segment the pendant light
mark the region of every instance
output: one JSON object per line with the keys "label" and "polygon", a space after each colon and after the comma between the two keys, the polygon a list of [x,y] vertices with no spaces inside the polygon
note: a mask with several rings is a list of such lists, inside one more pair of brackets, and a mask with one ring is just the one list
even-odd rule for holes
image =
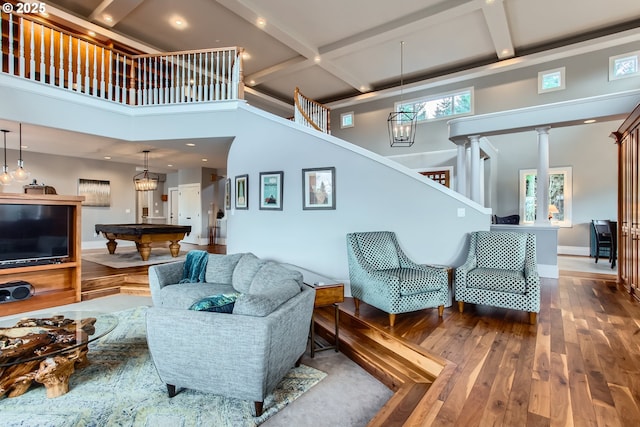
{"label": "pendant light", "polygon": [[400,41],[400,94],[399,111],[394,111],[390,113],[387,121],[390,143],[391,147],[408,147],[412,146],[414,142],[417,123],[417,112],[407,112],[403,111],[403,55],[404,41]]}
{"label": "pendant light", "polygon": [[134,176],[133,180],[135,187],[136,191],[152,191],[157,189],[158,185],[159,177],[157,174],[151,173],[148,170],[148,160],[149,150],[144,150],[144,171]]}
{"label": "pendant light", "polygon": [[12,178],[17,182],[26,182],[30,176],[30,172],[26,171],[24,168],[22,156],[22,125],[20,122],[19,127],[19,158],[17,164],[17,168],[13,171],[11,173]]}
{"label": "pendant light", "polygon": [[4,136],[4,163],[2,171],[2,173],[0,176],[0,185],[5,185],[9,184],[12,180],[12,178],[8,171],[6,151],[6,137],[8,132],[11,132],[8,130],[2,129],[1,131],[3,132]]}

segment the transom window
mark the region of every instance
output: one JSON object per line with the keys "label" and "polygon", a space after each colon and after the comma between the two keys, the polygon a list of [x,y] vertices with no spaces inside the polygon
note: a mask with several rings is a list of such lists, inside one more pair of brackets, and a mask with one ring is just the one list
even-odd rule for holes
{"label": "transom window", "polygon": [[640,75],[640,68],[639,63],[640,51],[633,52],[610,57],[609,60],[609,80],[613,80],[636,76]]}
{"label": "transom window", "polygon": [[560,90],[565,89],[565,67],[561,67],[556,69],[544,71],[538,73],[538,93],[542,93]]}
{"label": "transom window", "polygon": [[432,120],[436,120],[458,116],[473,114],[473,87],[457,91],[404,101],[395,103],[395,111],[402,112],[413,112],[417,113],[417,121],[422,122]]}

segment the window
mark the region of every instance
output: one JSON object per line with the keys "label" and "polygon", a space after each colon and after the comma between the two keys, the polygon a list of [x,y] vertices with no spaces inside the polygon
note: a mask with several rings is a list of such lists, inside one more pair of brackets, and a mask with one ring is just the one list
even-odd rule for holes
{"label": "window", "polygon": [[354,125],[354,112],[349,112],[345,113],[342,113],[340,117],[341,128],[346,128],[353,127]]}
{"label": "window", "polygon": [[[549,206],[554,205],[558,212],[552,214],[551,224],[561,227],[572,227],[572,202],[572,167],[564,167],[562,168],[549,168]],[[535,222],[537,201],[536,199],[537,183],[537,169],[520,170],[520,213],[522,224],[530,224]]]}
{"label": "window", "polygon": [[473,114],[473,88],[467,88],[459,91],[425,97],[396,103],[394,107],[397,112],[413,112],[417,113],[417,121],[421,122],[446,118],[451,118],[457,116]]}
{"label": "window", "polygon": [[544,71],[538,73],[538,94],[543,93],[565,89],[565,67],[561,67],[556,69]]}
{"label": "window", "polygon": [[639,59],[640,55],[640,50],[635,52],[633,52],[615,56],[609,58],[609,81],[640,75]]}

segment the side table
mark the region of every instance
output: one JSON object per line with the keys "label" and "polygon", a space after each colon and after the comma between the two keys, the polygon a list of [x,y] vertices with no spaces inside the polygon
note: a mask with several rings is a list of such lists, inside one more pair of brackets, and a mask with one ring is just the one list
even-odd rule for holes
{"label": "side table", "polygon": [[316,292],[315,297],[314,308],[333,306],[335,311],[334,317],[335,331],[335,340],[334,345],[323,346],[316,343],[315,338],[315,309],[312,318],[310,329],[311,341],[310,348],[311,346],[310,354],[313,359],[315,352],[333,349],[337,352],[339,351],[339,308],[338,303],[344,302],[344,283],[339,283],[327,284],[316,282],[315,283],[306,285],[313,287]]}

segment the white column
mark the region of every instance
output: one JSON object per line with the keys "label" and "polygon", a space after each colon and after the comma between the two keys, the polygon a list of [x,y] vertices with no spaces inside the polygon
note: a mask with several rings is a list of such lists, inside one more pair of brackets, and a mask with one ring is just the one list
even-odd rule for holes
{"label": "white column", "polygon": [[461,143],[457,145],[456,183],[456,189],[459,194],[466,196],[466,163],[467,165],[466,156],[466,150],[465,143]]}
{"label": "white column", "polygon": [[470,198],[477,203],[481,203],[481,193],[480,189],[482,184],[481,180],[482,178],[480,172],[480,152],[479,143],[480,135],[469,136],[471,149],[471,153],[470,188]]}
{"label": "white column", "polygon": [[536,219],[535,224],[542,225],[549,225],[548,215],[549,195],[549,131],[550,127],[541,127],[535,129],[537,133],[538,143],[538,159],[537,174],[536,197],[537,202],[536,213]]}

